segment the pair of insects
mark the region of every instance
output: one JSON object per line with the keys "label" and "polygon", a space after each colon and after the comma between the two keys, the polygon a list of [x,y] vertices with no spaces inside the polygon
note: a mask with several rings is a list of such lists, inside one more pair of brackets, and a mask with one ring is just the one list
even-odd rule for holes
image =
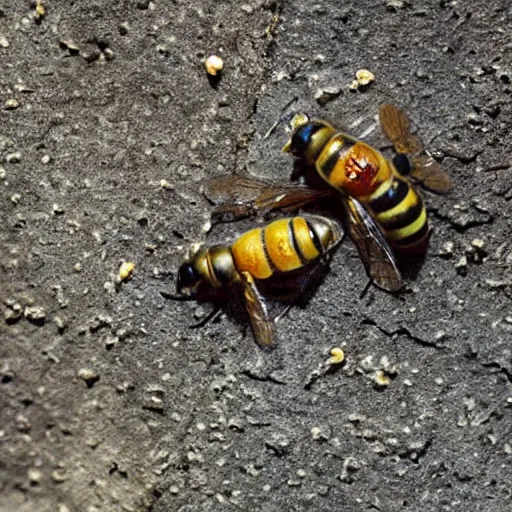
{"label": "pair of insects", "polygon": [[[411,133],[409,120],[399,108],[386,103],[380,107],[379,118],[382,131],[392,144],[396,154],[393,160],[388,159],[378,150],[347,134],[339,132],[328,122],[299,114],[294,115],[290,122],[291,137],[282,150],[293,155],[296,161],[295,176],[305,176],[306,185],[278,184],[233,175],[214,178],[205,185],[205,196],[215,204],[214,217],[229,220],[250,215],[263,215],[274,210],[293,212],[305,205],[323,200],[330,200],[338,209],[345,227],[356,246],[371,283],[389,292],[399,292],[403,286],[403,280],[393,252],[425,252],[429,235],[425,203],[413,185],[416,181],[434,192],[445,193],[451,189],[451,181],[435,161],[423,151],[423,144],[417,135]],[[304,215],[274,221],[266,226],[248,231],[230,246],[220,245],[201,249],[181,266],[178,273],[177,295],[170,298],[182,300],[204,300],[220,292],[237,293],[243,297],[255,339],[260,347],[267,348],[275,344],[275,319],[271,319],[267,298],[276,295],[288,300],[293,296],[298,296],[310,282],[315,270],[327,262],[332,251],[342,240],[345,231],[332,219],[316,215]]]}

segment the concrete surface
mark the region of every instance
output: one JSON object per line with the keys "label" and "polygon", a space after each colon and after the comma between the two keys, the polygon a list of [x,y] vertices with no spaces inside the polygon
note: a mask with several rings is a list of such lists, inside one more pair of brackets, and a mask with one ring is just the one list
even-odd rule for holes
{"label": "concrete surface", "polygon": [[[512,509],[512,297],[511,148],[512,11],[509,0],[308,2],[95,1],[83,2],[45,1],[45,13],[37,19],[35,2],[0,1],[0,303],[0,511],[151,511],[468,511],[503,512]],[[231,239],[256,221],[219,226],[206,233],[210,207],[199,191],[204,180],[216,174],[235,172],[286,180],[292,162],[278,151],[286,136],[279,130],[265,142],[262,137],[293,96],[300,98],[295,105],[361,132],[374,123],[379,103],[394,102],[407,110],[428,145],[457,185],[446,198],[425,193],[434,233],[424,266],[400,299],[372,289],[363,301],[358,297],[366,279],[355,249],[348,240],[334,256],[329,275],[305,308],[295,308],[279,324],[279,348],[268,355],[258,350],[244,326],[225,316],[200,331],[186,326],[208,311],[206,306],[165,301],[159,291],[173,289],[176,269],[191,243]],[[208,80],[201,61],[212,52],[224,57],[225,70],[218,84]],[[349,91],[348,86],[360,68],[370,69],[377,78],[365,91]],[[346,364],[331,373],[322,369],[332,346],[344,347]],[[137,263],[133,280],[116,286],[117,269],[123,260]],[[377,390],[374,373],[382,369],[390,384]],[[378,130],[368,136],[377,143]]]}

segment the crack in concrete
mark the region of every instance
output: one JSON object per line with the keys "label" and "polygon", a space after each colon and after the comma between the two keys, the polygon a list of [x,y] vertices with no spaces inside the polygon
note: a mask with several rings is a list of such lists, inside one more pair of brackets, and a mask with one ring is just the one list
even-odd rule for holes
{"label": "crack in concrete", "polygon": [[397,329],[392,331],[388,331],[382,327],[377,324],[377,322],[371,319],[364,319],[361,323],[361,325],[367,325],[374,326],[380,330],[384,334],[389,337],[403,335],[422,346],[434,348],[441,350],[446,349],[446,346],[438,344],[432,341],[426,340],[413,335],[407,328],[401,326]]}

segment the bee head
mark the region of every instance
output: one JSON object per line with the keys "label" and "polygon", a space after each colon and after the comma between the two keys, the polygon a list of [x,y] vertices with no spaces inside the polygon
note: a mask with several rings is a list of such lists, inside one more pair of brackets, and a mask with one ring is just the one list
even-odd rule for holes
{"label": "bee head", "polygon": [[282,149],[285,152],[289,152],[296,156],[300,156],[300,148],[306,148],[310,141],[311,134],[307,134],[307,128],[310,123],[310,118],[308,114],[302,113],[295,113],[287,115],[287,126],[286,131],[293,134],[291,137]]}
{"label": "bee head", "polygon": [[195,244],[188,249],[185,261],[181,265],[178,271],[176,287],[177,292],[179,295],[192,296],[196,294],[198,289],[205,279],[200,270],[201,264],[205,259],[204,256],[205,251],[202,247],[202,244]]}
{"label": "bee head", "polygon": [[176,290],[179,295],[194,295],[194,294],[201,283],[203,279],[194,266],[193,262],[187,261],[181,265],[178,272]]}

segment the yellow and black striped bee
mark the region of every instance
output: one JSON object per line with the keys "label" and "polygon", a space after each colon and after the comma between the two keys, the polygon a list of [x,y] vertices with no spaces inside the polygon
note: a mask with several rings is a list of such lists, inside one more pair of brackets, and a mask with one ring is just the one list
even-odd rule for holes
{"label": "yellow and black striped bee", "polygon": [[409,121],[403,112],[395,106],[387,104],[381,106],[379,113],[381,126],[385,135],[392,143],[397,154],[396,165],[375,148],[349,135],[337,132],[333,126],[325,121],[313,119],[304,114],[296,114],[291,121],[292,136],[283,149],[297,158],[299,173],[313,172],[327,188],[312,188],[301,186],[271,184],[263,181],[235,176],[214,178],[206,185],[205,196],[218,205],[214,213],[222,217],[265,212],[275,209],[290,211],[330,195],[341,203],[347,228],[357,248],[371,282],[387,291],[398,292],[404,285],[391,246],[400,251],[424,251],[429,238],[429,228],[423,199],[412,185],[411,180],[419,181],[427,188],[442,193],[451,190],[451,181],[432,158],[423,153],[423,146],[419,137],[411,133]]}
{"label": "yellow and black striped bee", "polygon": [[[402,251],[424,250],[429,234],[429,228],[424,201],[406,176],[421,180],[430,188],[440,192],[447,192],[452,184],[433,159],[419,156],[423,148],[420,138],[410,133],[408,119],[401,110],[391,104],[384,104],[379,111],[380,123],[385,135],[389,138],[398,154],[405,156],[409,154],[413,155],[412,163],[408,157],[396,159],[394,163],[385,158],[381,152],[365,143],[347,134],[338,132],[334,127],[325,121],[315,119],[311,120],[304,114],[295,115],[291,123],[293,134],[283,149],[296,157],[309,168],[313,167],[321,178],[328,184],[360,202],[371,214],[392,246]],[[400,172],[394,164],[399,163]]]}
{"label": "yellow and black striped bee", "polygon": [[[275,221],[264,227],[252,229],[241,236],[231,245],[217,245],[200,249],[182,264],[178,272],[177,285],[177,295],[163,294],[168,298],[176,300],[204,300],[224,292],[228,297],[238,292],[243,297],[256,342],[262,348],[272,347],[275,342],[275,319],[271,319],[266,300],[267,295],[289,302],[291,298],[301,292],[307,286],[309,274],[321,263],[327,262],[331,252],[343,239],[343,231],[340,225],[334,220],[315,215],[307,215],[299,217],[283,218]],[[295,294],[287,291],[291,281]],[[286,280],[288,286],[282,286]]]}

